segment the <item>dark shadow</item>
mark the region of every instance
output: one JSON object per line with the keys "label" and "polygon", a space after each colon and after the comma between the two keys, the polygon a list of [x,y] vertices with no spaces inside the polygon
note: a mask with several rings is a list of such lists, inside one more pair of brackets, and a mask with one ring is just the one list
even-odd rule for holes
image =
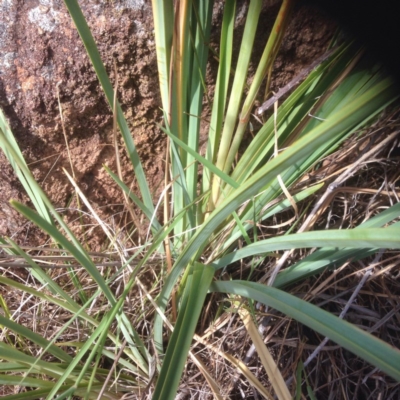
{"label": "dark shadow", "polygon": [[322,10],[332,18],[338,21],[345,31],[349,33],[353,36],[361,43],[366,46],[371,57],[376,61],[381,61],[388,72],[399,82],[400,80],[400,54],[398,50],[400,43],[400,31],[396,2],[388,0],[373,1],[371,0],[358,1],[352,0],[301,0],[300,3],[311,5]]}

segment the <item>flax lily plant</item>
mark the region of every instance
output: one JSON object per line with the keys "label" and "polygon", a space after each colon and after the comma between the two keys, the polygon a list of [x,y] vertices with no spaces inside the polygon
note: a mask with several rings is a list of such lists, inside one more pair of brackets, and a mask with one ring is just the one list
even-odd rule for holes
{"label": "flax lily plant", "polygon": [[[130,132],[90,31],[76,0],[64,0],[86,48],[120,130],[140,188],[140,197],[132,194],[119,175],[109,172],[130,200],[148,219],[152,235],[144,250],[126,258],[121,250],[122,269],[106,278],[100,274],[91,256],[73,234],[33,178],[2,114],[0,120],[1,146],[33,202],[36,212],[14,201],[14,207],[50,235],[57,245],[57,251],[68,253],[82,266],[97,284],[97,291],[83,295],[81,306],[63,289],[22,249],[9,239],[1,239],[10,256],[21,256],[31,268],[37,280],[48,288],[45,293],[1,277],[1,283],[55,305],[72,316],[63,329],[77,322],[84,324],[90,334],[84,341],[64,345],[77,348],[74,355],[55,345],[62,332],[49,340],[16,323],[7,312],[0,317],[3,330],[13,331],[20,341],[29,340],[39,349],[41,356],[36,358],[6,341],[0,344],[0,382],[37,389],[7,399],[68,398],[74,394],[87,398],[115,398],[128,391],[144,397],[154,384],[153,399],[174,399],[188,356],[198,365],[217,399],[223,397],[220,389],[203,364],[190,350],[194,338],[201,343],[195,332],[207,293],[225,293],[232,303],[247,298],[275,309],[321,333],[400,381],[400,352],[377,338],[284,290],[286,286],[352,258],[361,258],[383,248],[400,249],[400,227],[393,221],[400,216],[400,208],[397,204],[352,230],[311,231],[311,218],[300,225],[297,203],[321,189],[323,183],[301,189],[298,183],[307,172],[336,149],[354,132],[368,123],[396,98],[391,82],[378,67],[369,67],[360,48],[349,42],[333,42],[330,52],[316,64],[280,106],[274,105],[259,119],[266,118],[246,148],[241,143],[249,131],[252,115],[257,114],[255,102],[261,98],[289,19],[293,0],[284,0],[253,76],[248,76],[262,4],[261,0],[250,0],[242,37],[235,37],[236,1],[225,1],[219,47],[215,91],[209,92],[206,70],[210,55],[213,1],[187,1],[153,0],[153,9],[163,124],[160,128],[165,132],[168,145],[163,221],[157,220],[153,199]],[[162,253],[168,266],[158,298],[148,298],[155,314],[149,338],[139,333],[123,307],[140,271],[156,253]],[[313,253],[288,269],[278,263],[267,282],[220,280],[218,273],[244,259],[258,261],[279,250],[291,251],[299,248],[319,248]],[[257,240],[257,224],[289,208],[294,209],[297,221],[286,235]],[[274,390],[279,398],[290,398],[290,392],[275,369],[267,367],[272,361],[243,309],[240,314],[253,340],[258,343],[258,353],[268,355],[264,359]],[[266,398],[271,396],[239,359],[228,358]],[[110,288],[123,269],[130,270],[130,278],[118,297]],[[208,119],[206,151],[200,149],[201,119]],[[91,315],[89,306],[101,297],[104,311],[101,318]],[[112,377],[99,363],[104,357],[114,361]],[[233,60],[234,40],[241,43],[236,65]],[[207,102],[211,111],[207,116],[203,107]]]}

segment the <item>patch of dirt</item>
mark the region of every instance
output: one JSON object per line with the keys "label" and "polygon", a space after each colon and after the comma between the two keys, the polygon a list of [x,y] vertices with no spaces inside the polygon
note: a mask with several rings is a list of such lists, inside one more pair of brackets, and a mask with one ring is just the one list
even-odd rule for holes
{"label": "patch of dirt", "polygon": [[277,91],[284,86],[304,69],[325,52],[337,28],[337,23],[323,13],[310,6],[303,5],[294,9],[294,14],[285,34],[280,51],[275,61],[272,78],[271,90]]}

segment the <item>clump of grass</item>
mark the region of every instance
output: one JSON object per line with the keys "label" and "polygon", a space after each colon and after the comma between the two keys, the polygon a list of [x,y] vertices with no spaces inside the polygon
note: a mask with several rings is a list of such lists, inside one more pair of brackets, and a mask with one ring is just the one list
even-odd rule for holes
{"label": "clump of grass", "polygon": [[[218,68],[205,154],[200,155],[200,119],[207,90],[205,75],[212,18],[212,2],[163,2],[153,2],[162,106],[165,116],[162,128],[168,139],[163,211],[164,222],[157,219],[159,202],[152,198],[133,140],[91,34],[76,0],[65,2],[84,43],[114,115],[115,133],[120,130],[141,192],[134,195],[123,182],[123,174],[106,169],[121,188],[134,223],[137,210],[148,220],[149,232],[140,231],[141,245],[132,250],[99,218],[70,176],[71,184],[109,240],[111,251],[92,255],[69,228],[33,178],[1,113],[0,117],[0,144],[31,199],[36,211],[14,201],[13,206],[52,238],[53,246],[47,249],[49,256],[24,250],[8,238],[1,241],[11,260],[22,260],[29,271],[22,282],[2,276],[0,282],[28,299],[13,315],[14,304],[3,301],[6,312],[0,319],[7,340],[0,344],[0,382],[26,388],[23,398],[120,398],[128,393],[134,398],[174,399],[184,370],[186,386],[181,386],[181,393],[199,389],[196,366],[214,397],[221,398],[245,387],[239,383],[239,372],[247,381],[246,394],[260,392],[265,398],[301,396],[303,382],[309,392],[320,390],[318,377],[310,377],[301,359],[309,349],[303,342],[302,328],[328,338],[394,379],[399,379],[400,351],[337,315],[334,308],[324,309],[320,301],[321,292],[337,289],[331,284],[341,276],[332,269],[347,266],[379,253],[381,248],[400,249],[398,220],[400,209],[397,200],[377,214],[370,203],[362,220],[348,212],[347,198],[337,207],[337,195],[392,195],[389,189],[371,194],[371,188],[342,187],[348,178],[383,150],[390,140],[374,145],[372,134],[363,137],[361,129],[397,98],[391,83],[378,66],[370,66],[355,43],[333,41],[331,50],[278,108],[277,103],[242,155],[239,150],[253,109],[278,51],[294,2],[284,0],[250,85],[246,90],[247,75],[262,2],[251,0],[236,66],[232,64],[235,12],[235,2],[226,2],[222,25]],[[273,326],[270,333],[283,339],[278,350],[266,347],[257,330],[262,308],[264,325]],[[244,353],[248,333],[269,379],[245,365],[254,358]],[[52,332],[36,325],[43,314],[41,305],[55,310]],[[44,261],[67,268],[69,275],[53,275]],[[220,357],[233,378],[229,382],[218,376]],[[312,277],[312,297],[299,291],[307,277]],[[297,337],[298,353],[286,353],[287,343]],[[367,143],[359,148],[349,138],[355,134]],[[32,325],[28,327],[22,318],[25,312],[32,315]],[[352,155],[357,147],[362,154],[356,161]],[[200,345],[208,357],[196,352]],[[320,352],[309,365],[321,360]],[[347,142],[339,155],[334,151]],[[202,180],[198,180],[201,164]]]}

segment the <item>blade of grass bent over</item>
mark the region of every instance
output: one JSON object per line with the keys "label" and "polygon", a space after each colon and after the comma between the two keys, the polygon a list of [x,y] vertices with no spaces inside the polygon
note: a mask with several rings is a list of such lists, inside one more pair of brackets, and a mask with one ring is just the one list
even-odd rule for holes
{"label": "blade of grass bent over", "polygon": [[[364,248],[348,249],[322,248],[317,250],[313,253],[284,270],[280,272],[274,282],[275,287],[281,288],[289,284],[319,273],[330,266],[334,266],[337,268],[349,259],[357,260],[368,256],[376,252],[379,248],[370,248],[370,251]],[[397,218],[400,214],[400,202],[368,220],[354,229],[379,228]],[[399,225],[399,222],[392,225],[394,227]]]}
{"label": "blade of grass bent over", "polygon": [[370,363],[398,381],[400,381],[400,351],[379,339],[355,326],[307,302],[285,292],[275,288],[252,282],[238,281],[230,282],[213,282],[210,288],[212,292],[218,292],[234,294],[249,298],[267,305],[306,325],[339,344]]}
{"label": "blade of grass bent over", "polygon": [[269,239],[259,241],[227,255],[214,263],[214,266],[218,269],[231,264],[241,259],[273,251],[301,248],[327,247],[346,248],[352,248],[356,249],[363,248],[387,248],[400,249],[400,227],[391,227],[387,228],[354,229],[348,230],[333,230],[305,232],[276,237]]}

